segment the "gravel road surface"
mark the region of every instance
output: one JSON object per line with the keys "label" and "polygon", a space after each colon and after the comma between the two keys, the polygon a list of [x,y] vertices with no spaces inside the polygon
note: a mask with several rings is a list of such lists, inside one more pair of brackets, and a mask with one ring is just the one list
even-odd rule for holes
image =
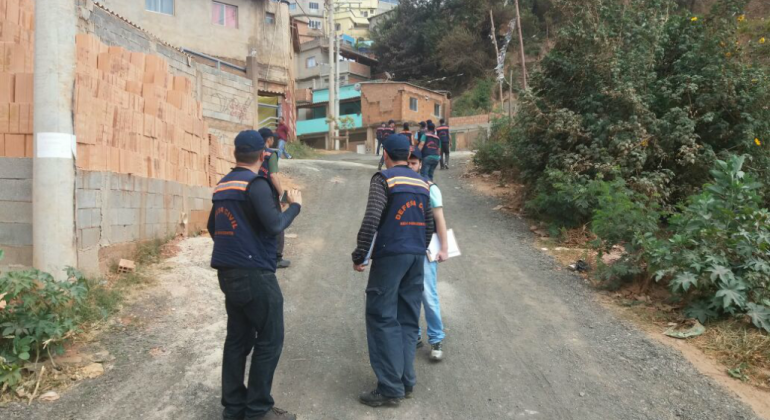
{"label": "gravel road surface", "polygon": [[[289,231],[298,237],[286,240],[293,267],[278,273],[285,297],[286,341],[273,390],[278,406],[296,413],[303,419],[434,419],[713,420],[758,419],[749,408],[697,371],[675,351],[650,340],[644,334],[604,309],[581,279],[556,268],[552,259],[534,248],[527,223],[492,210],[498,202],[474,192],[467,180],[461,179],[462,165],[437,173],[437,182],[442,188],[449,227],[454,229],[464,255],[439,266],[439,289],[446,328],[445,361],[431,364],[425,347],[417,355],[418,384],[413,399],[404,401],[400,407],[377,410],[359,404],[355,396],[376,384],[368,362],[363,308],[366,273],[354,273],[350,258],[366,201],[368,183],[377,161],[373,156],[335,155],[320,160],[283,162],[282,166],[303,188],[304,210]],[[153,268],[159,281],[125,311],[139,321],[113,328],[101,340],[117,360],[103,376],[79,384],[56,401],[0,409],[3,419],[220,419],[219,391],[221,356],[226,323],[222,296],[213,270],[208,267],[212,240],[202,237],[183,240],[180,254]]]}

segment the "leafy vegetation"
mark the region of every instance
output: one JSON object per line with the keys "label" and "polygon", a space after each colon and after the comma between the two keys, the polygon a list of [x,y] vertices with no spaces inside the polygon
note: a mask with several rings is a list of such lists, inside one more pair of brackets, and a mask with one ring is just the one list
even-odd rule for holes
{"label": "leafy vegetation", "polygon": [[473,87],[467,90],[462,94],[453,100],[452,105],[452,116],[466,116],[484,114],[491,112],[493,108],[492,91],[495,85],[494,79],[488,78],[486,79],[479,79],[474,83]]}
{"label": "leafy vegetation", "polygon": [[81,319],[79,308],[84,301],[87,291],[84,279],[77,271],[68,268],[67,273],[69,280],[60,282],[55,280],[50,274],[36,270],[14,271],[3,274],[0,278],[0,320],[0,384],[13,388],[21,379],[20,369],[24,363],[38,358],[47,352],[61,353],[64,340],[76,331]]}
{"label": "leafy vegetation", "polygon": [[297,141],[286,143],[286,149],[289,154],[294,158],[303,159],[312,159],[317,157],[317,152],[311,147],[303,143]]}
{"label": "leafy vegetation", "polygon": [[727,316],[746,317],[757,327],[770,332],[770,233],[767,226],[770,203],[770,151],[766,143],[770,134],[770,73],[761,60],[761,29],[746,27],[745,0],[719,0],[707,14],[693,14],[678,1],[616,2],[589,0],[582,2],[559,2],[557,15],[563,17],[559,34],[531,81],[531,91],[522,92],[520,112],[507,127],[494,126],[491,140],[478,152],[475,163],[485,170],[511,170],[528,186],[527,209],[558,228],[589,225],[598,238],[595,244],[602,253],[619,244],[626,249],[626,258],[605,272],[608,279],[664,281],[687,304],[686,315],[705,321]]}
{"label": "leafy vegetation", "polygon": [[[390,72],[398,80],[415,82],[433,87],[461,91],[475,80],[491,78],[496,62],[495,50],[490,38],[492,32],[490,10],[494,18],[497,31],[494,35],[502,43],[505,28],[515,15],[513,2],[502,0],[401,0],[391,17],[372,31],[373,49],[381,64],[378,70]],[[520,0],[522,28],[526,38],[526,54],[538,55],[552,25],[559,19],[555,6],[556,0]],[[508,54],[512,58],[517,54]]]}
{"label": "leafy vegetation", "polygon": [[[24,378],[22,374],[24,365],[55,354],[61,354],[67,341],[82,331],[84,326],[103,321],[118,310],[127,291],[149,281],[144,271],[146,266],[159,262],[161,258],[161,249],[166,240],[153,240],[138,245],[133,257],[137,265],[137,272],[122,274],[114,278],[112,282],[102,279],[89,279],[73,268],[66,269],[67,281],[57,281],[48,273],[33,269],[0,273],[0,389],[14,389],[22,385]],[[4,253],[0,249],[0,260]]]}

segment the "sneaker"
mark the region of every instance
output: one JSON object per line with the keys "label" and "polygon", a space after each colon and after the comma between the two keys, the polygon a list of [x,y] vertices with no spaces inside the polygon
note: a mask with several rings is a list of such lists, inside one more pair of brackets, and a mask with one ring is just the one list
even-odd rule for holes
{"label": "sneaker", "polygon": [[439,343],[431,344],[431,347],[430,360],[436,361],[440,361],[443,360],[443,355],[442,342],[437,342]]}
{"label": "sneaker", "polygon": [[291,264],[291,261],[285,259],[281,259],[277,261],[277,268],[280,269],[288,268]]}
{"label": "sneaker", "polygon": [[248,417],[247,420],[296,420],[297,416],[279,408],[274,407],[265,414],[259,417]]}
{"label": "sneaker", "polygon": [[414,388],[410,386],[405,386],[405,398],[409,399],[412,398]]}
{"label": "sneaker", "polygon": [[422,339],[419,339],[417,343],[416,344],[416,348],[419,349],[423,347],[424,345],[424,341],[423,343]]}
{"label": "sneaker", "polygon": [[359,401],[363,404],[367,405],[371,407],[379,407],[384,405],[393,406],[397,406],[401,403],[399,398],[387,397],[381,394],[376,390],[369,392],[365,392],[359,395]]}

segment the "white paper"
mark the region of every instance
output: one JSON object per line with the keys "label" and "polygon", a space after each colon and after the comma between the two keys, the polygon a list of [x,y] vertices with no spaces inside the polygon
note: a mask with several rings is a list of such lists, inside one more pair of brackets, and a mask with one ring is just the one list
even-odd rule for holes
{"label": "white paper", "polygon": [[75,156],[76,145],[75,136],[64,133],[37,133],[35,141],[35,154],[37,158],[63,158],[70,159]]}
{"label": "white paper", "polygon": [[[447,230],[448,252],[448,258],[456,257],[461,255],[453,230]],[[432,262],[436,261],[437,254],[441,251],[441,244],[438,235],[434,233],[427,251],[428,258]]]}

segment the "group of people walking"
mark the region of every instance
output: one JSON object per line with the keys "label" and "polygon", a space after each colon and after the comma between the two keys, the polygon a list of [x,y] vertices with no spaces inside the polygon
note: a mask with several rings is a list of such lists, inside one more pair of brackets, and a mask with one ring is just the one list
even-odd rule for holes
{"label": "group of people walking", "polygon": [[[444,169],[449,169],[449,159],[451,143],[450,130],[444,119],[441,119],[437,128],[432,120],[423,121],[419,123],[419,130],[413,134],[410,130],[410,124],[407,122],[403,123],[403,129],[399,134],[405,136],[416,149],[419,149],[423,157],[423,162],[422,169],[420,174],[432,181],[437,167]],[[385,140],[390,136],[396,133],[396,125],[394,120],[390,120],[387,124],[383,122],[377,130],[376,135],[377,145],[375,154],[379,155]],[[384,163],[384,158],[380,160],[379,169],[381,170]]]}
{"label": "group of people walking", "polygon": [[[387,168],[374,174],[371,180],[366,211],[352,256],[354,270],[361,272],[371,263],[366,293],[366,325],[370,362],[377,379],[377,387],[358,396],[360,402],[373,407],[398,405],[402,399],[412,397],[416,382],[415,359],[418,348],[423,346],[419,321],[421,306],[425,308],[431,361],[444,359],[443,341],[445,337],[436,285],[437,265],[448,258],[447,233],[441,192],[432,180],[436,166],[448,167],[448,128],[446,161],[442,160],[442,138],[439,133],[444,127],[443,120],[438,130],[429,120],[413,138],[406,123],[402,133],[396,134],[392,120],[386,137],[378,138],[378,152],[383,149],[382,165]],[[236,167],[215,186],[208,227],[214,242],[211,266],[217,270],[220,288],[225,296],[225,307],[228,317],[222,369],[223,419],[296,419],[295,415],[275,407],[271,392],[273,378],[282,350],[284,337],[283,298],[275,273],[277,268],[288,265],[282,257],[283,233],[301,212],[302,196],[298,190],[285,191],[276,176],[278,151],[270,149],[275,134],[269,129],[242,131],[235,139]],[[427,251],[435,232],[440,244],[438,253],[429,259]],[[244,383],[247,357],[251,352],[252,358],[247,387]],[[282,212],[281,195],[286,197],[288,207]]]}

